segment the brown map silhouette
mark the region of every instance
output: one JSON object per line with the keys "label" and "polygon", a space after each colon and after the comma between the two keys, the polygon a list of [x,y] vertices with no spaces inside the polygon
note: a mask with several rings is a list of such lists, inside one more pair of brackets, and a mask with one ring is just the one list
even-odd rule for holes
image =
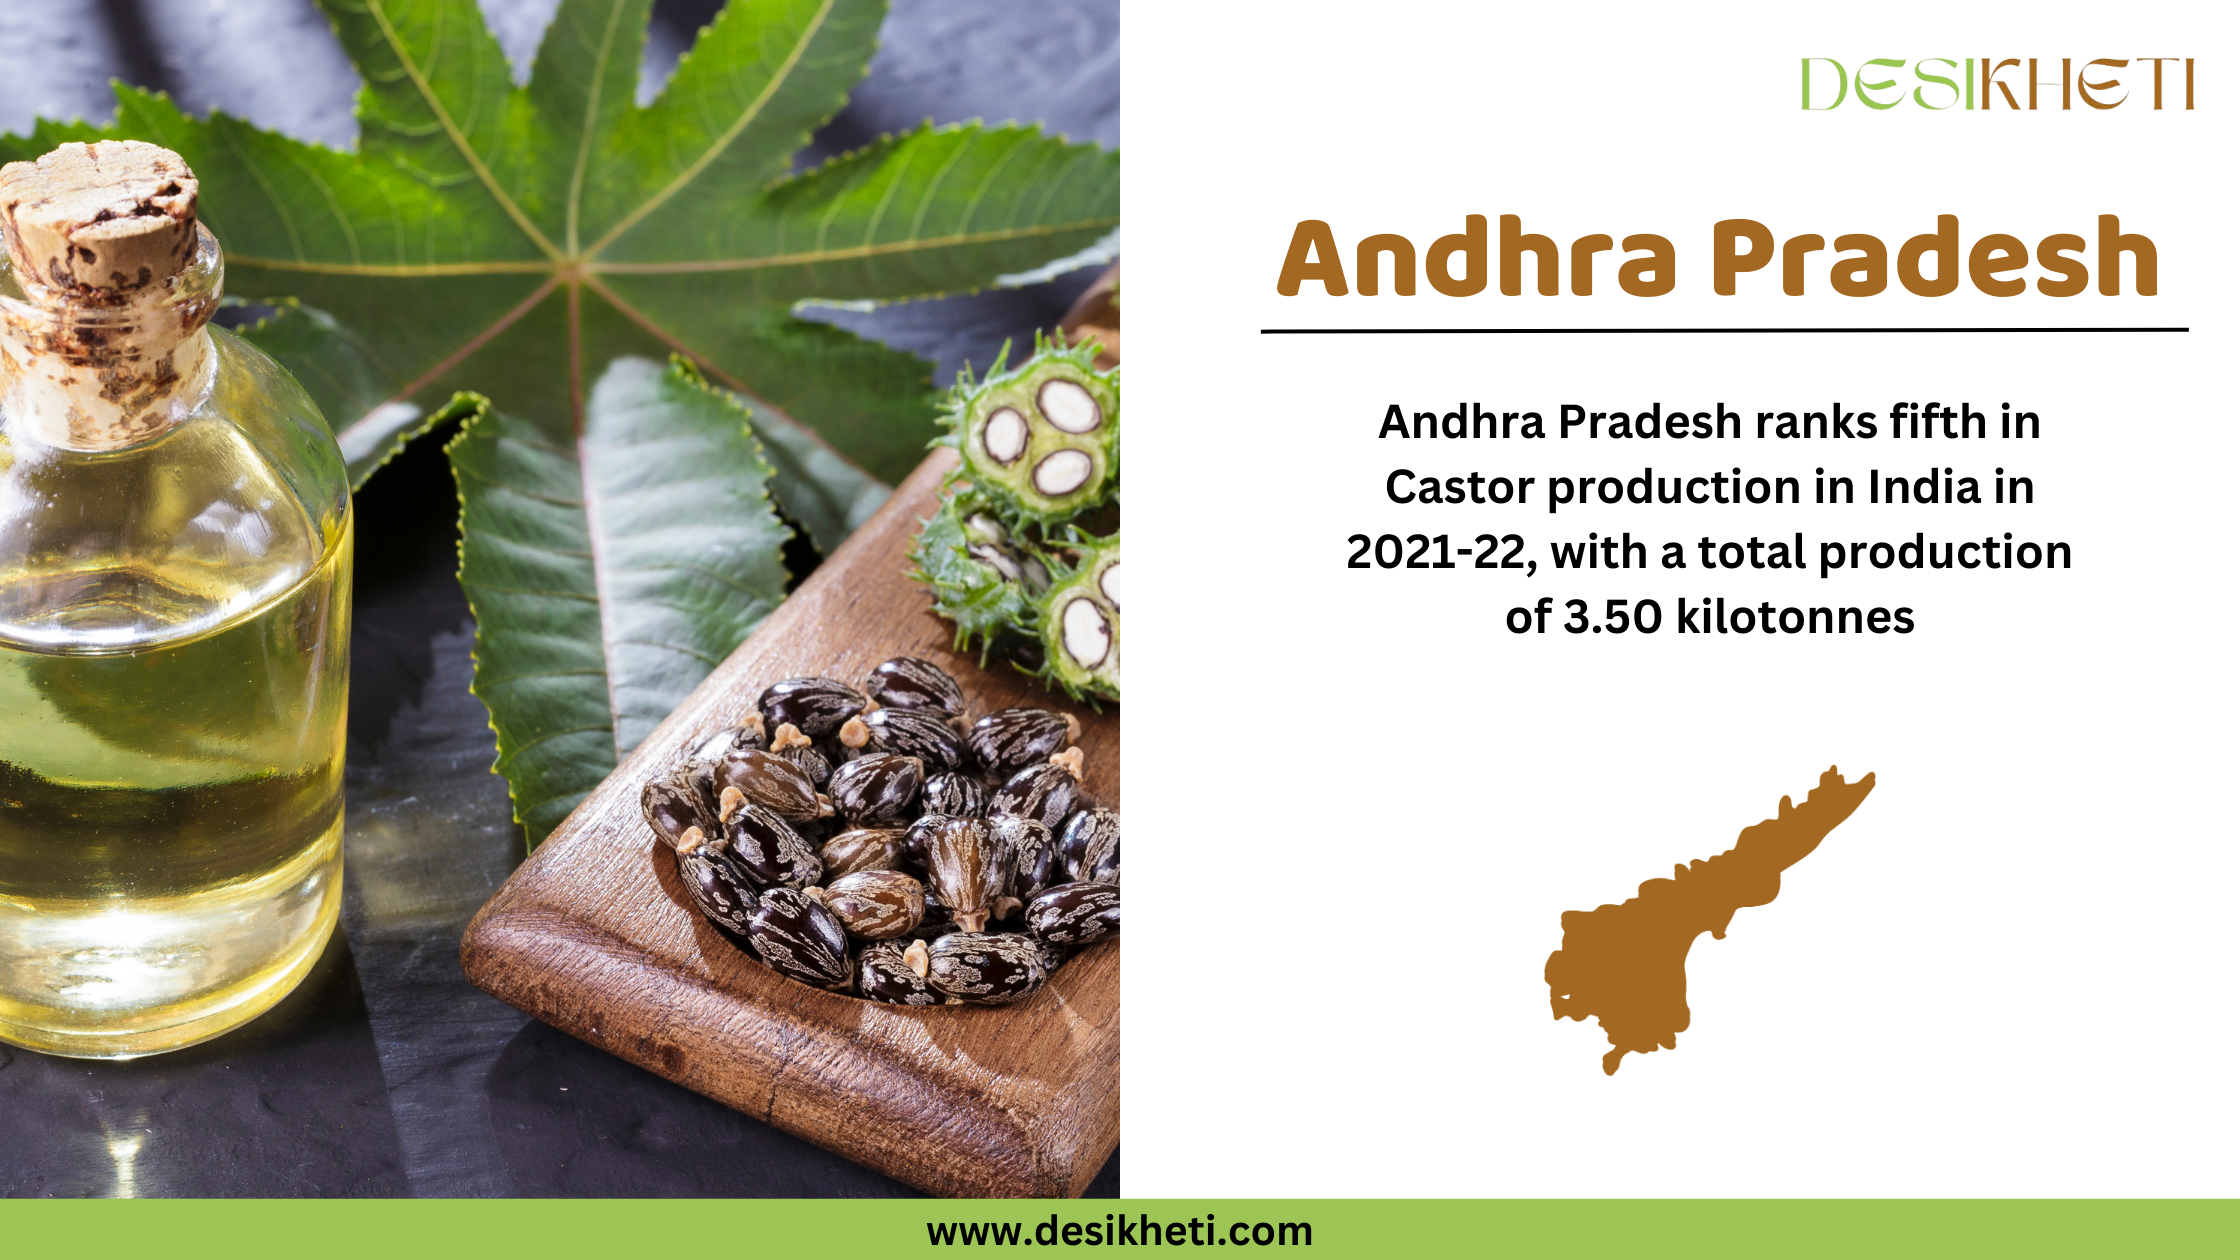
{"label": "brown map silhouette", "polygon": [[1800,808],[1783,796],[1777,816],[1742,830],[1735,847],[1712,858],[1674,867],[1674,877],[1642,882],[1638,896],[1621,904],[1562,914],[1563,946],[1549,957],[1545,970],[1555,1019],[1597,1017],[1613,1049],[1602,1058],[1605,1074],[1614,1074],[1624,1053],[1675,1048],[1677,1034],[1689,1026],[1685,962],[1696,936],[1706,931],[1721,940],[1737,909],[1770,903],[1780,892],[1780,873],[1810,854],[1832,830],[1850,816],[1875,785],[1872,772],[1848,785],[1832,766]]}

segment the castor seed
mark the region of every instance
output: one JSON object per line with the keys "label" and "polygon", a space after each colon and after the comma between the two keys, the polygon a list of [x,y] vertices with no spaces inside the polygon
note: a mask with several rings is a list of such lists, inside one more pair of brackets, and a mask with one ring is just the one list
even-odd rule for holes
{"label": "castor seed", "polygon": [[[912,1006],[940,1005],[943,999],[923,977],[921,969],[913,967],[907,956],[907,951],[899,942],[887,941],[866,946],[858,959],[856,971],[858,995],[869,1000]],[[919,947],[922,967],[923,944],[914,942]]]}
{"label": "castor seed", "polygon": [[832,813],[830,802],[820,797],[815,783],[799,768],[779,755],[751,749],[731,752],[716,767],[714,778],[720,799],[727,789],[736,790],[746,799],[759,803],[793,822],[810,822]]}
{"label": "castor seed", "polygon": [[839,741],[846,746],[919,757],[934,771],[956,770],[969,755],[963,740],[937,712],[907,709],[883,709],[851,719],[840,728]]}
{"label": "castor seed", "polygon": [[749,916],[745,933],[756,952],[771,968],[784,975],[818,987],[843,989],[850,980],[847,937],[838,919],[822,905],[794,889],[780,888],[763,893],[758,906]]}
{"label": "castor seed", "polygon": [[822,901],[852,936],[867,940],[883,940],[905,936],[923,919],[925,908],[923,885],[912,876],[896,871],[866,871],[844,876],[828,883]]}
{"label": "castor seed", "polygon": [[822,863],[813,845],[795,831],[781,815],[755,802],[741,800],[737,809],[728,811],[723,833],[730,847],[749,876],[760,886],[800,888],[818,883],[823,874]]}
{"label": "castor seed", "polygon": [[857,828],[842,833],[824,842],[821,853],[825,877],[830,880],[864,871],[895,870],[902,859],[904,830],[899,828]]}
{"label": "castor seed", "polygon": [[819,791],[825,790],[833,772],[832,762],[815,744],[791,725],[782,726],[773,738],[770,751],[792,764],[804,774]]}
{"label": "castor seed", "polygon": [[931,838],[937,829],[953,816],[937,813],[927,813],[911,823],[905,831],[901,855],[903,869],[925,870]]}
{"label": "castor seed", "polygon": [[987,792],[980,780],[965,771],[951,771],[932,775],[927,778],[921,797],[922,807],[929,812],[962,817],[979,817],[985,814]]}
{"label": "castor seed", "polygon": [[704,737],[685,754],[684,761],[686,772],[712,802],[720,791],[714,781],[715,769],[725,757],[736,751],[759,750],[767,747],[767,736],[759,715],[750,714],[748,724],[719,730]]}
{"label": "castor seed", "polygon": [[1010,846],[1015,856],[1015,874],[1009,894],[1023,902],[1029,901],[1052,883],[1061,882],[1065,876],[1058,856],[1059,846],[1050,829],[1039,821],[1014,815],[999,814],[987,818],[989,829]]}
{"label": "castor seed", "polygon": [[1007,839],[995,835],[984,821],[976,819],[946,818],[927,835],[926,866],[929,882],[962,930],[979,933],[986,925],[998,898],[1008,896],[1015,873],[1015,855]]}
{"label": "castor seed", "polygon": [[1080,724],[1074,716],[1031,707],[1015,707],[988,714],[975,723],[966,737],[966,745],[982,769],[993,778],[1005,778],[1037,762],[1043,762],[1079,736]]}
{"label": "castor seed", "polygon": [[929,984],[939,993],[968,1002],[983,1004],[1005,1004],[1025,998],[1044,983],[1047,974],[1036,942],[1023,934],[964,931],[943,936],[929,945]]}
{"label": "castor seed", "polygon": [[908,821],[924,780],[924,762],[917,757],[877,752],[850,762],[833,771],[829,787],[834,807],[852,826],[875,826]]}
{"label": "castor seed", "polygon": [[646,820],[661,841],[673,849],[687,830],[698,827],[705,835],[716,831],[717,820],[710,800],[691,779],[689,771],[680,771],[669,776],[649,781],[641,791],[641,810]]}
{"label": "castor seed", "polygon": [[1036,820],[1055,831],[1063,825],[1064,820],[1085,802],[1076,776],[1064,765],[1045,762],[1019,771],[1008,779],[992,796],[989,803],[989,815],[1011,814]]}
{"label": "castor seed", "polygon": [[1120,928],[1120,891],[1117,885],[1091,882],[1072,882],[1058,885],[1043,892],[1027,906],[1026,927],[1037,938],[1068,946],[1081,946],[1119,934]]}
{"label": "castor seed", "polygon": [[911,935],[923,941],[931,941],[958,929],[954,917],[935,889],[929,883],[925,889],[925,910],[923,916]]}
{"label": "castor seed", "polygon": [[790,723],[811,738],[821,738],[832,733],[848,720],[864,710],[867,698],[845,684],[828,678],[810,677],[783,680],[772,685],[763,692],[757,704],[763,718],[773,726]]}
{"label": "castor seed", "polygon": [[746,933],[750,915],[758,904],[758,893],[720,840],[710,843],[698,827],[687,829],[676,848],[677,867],[690,900],[707,920],[734,933]]}
{"label": "castor seed", "polygon": [[875,666],[867,677],[864,690],[873,701],[889,708],[936,710],[947,716],[962,715],[966,709],[965,698],[954,678],[937,666],[918,658],[898,657]]}
{"label": "castor seed", "polygon": [[1118,811],[1091,808],[1079,810],[1067,819],[1060,834],[1059,847],[1066,877],[1072,880],[1116,884],[1120,882],[1119,840],[1120,836],[1120,817]]}

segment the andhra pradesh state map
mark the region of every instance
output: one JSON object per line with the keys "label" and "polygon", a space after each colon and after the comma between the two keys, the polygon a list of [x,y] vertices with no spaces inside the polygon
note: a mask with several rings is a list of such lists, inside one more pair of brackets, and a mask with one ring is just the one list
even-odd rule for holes
{"label": "andhra pradesh state map", "polygon": [[1737,909],[1768,904],[1780,893],[1780,873],[1808,855],[1857,808],[1876,784],[1872,772],[1848,785],[1832,766],[1799,808],[1783,796],[1776,816],[1744,829],[1732,850],[1675,867],[1672,879],[1652,879],[1639,885],[1639,895],[1619,905],[1605,904],[1592,911],[1567,911],[1561,916],[1562,946],[1548,958],[1545,972],[1555,1018],[1598,1019],[1613,1049],[1601,1059],[1605,1073],[1614,1075],[1624,1054],[1675,1048],[1677,1035],[1689,1026],[1685,963],[1695,938],[1705,931],[1721,940]]}

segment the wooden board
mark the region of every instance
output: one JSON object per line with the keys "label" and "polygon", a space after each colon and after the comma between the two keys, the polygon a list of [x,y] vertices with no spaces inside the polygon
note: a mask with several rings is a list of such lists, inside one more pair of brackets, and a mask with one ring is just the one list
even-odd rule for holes
{"label": "wooden board", "polygon": [[960,1196],[1079,1196],[1119,1142],[1119,942],[1098,944],[1069,960],[1042,991],[1016,1006],[908,1008],[831,995],[780,977],[733,946],[691,910],[669,853],[656,844],[637,807],[641,784],[705,734],[736,722],[771,681],[809,674],[857,682],[879,661],[902,654],[933,660],[957,676],[977,714],[1021,703],[1071,710],[1082,719],[1086,789],[1103,804],[1119,802],[1119,716],[1067,705],[1006,665],[984,669],[950,652],[951,627],[930,613],[924,589],[908,579],[907,550],[920,520],[932,513],[955,453],[941,449],[557,829],[472,920],[461,947],[466,975],[481,988],[549,1024],[689,1088],[931,1193]]}

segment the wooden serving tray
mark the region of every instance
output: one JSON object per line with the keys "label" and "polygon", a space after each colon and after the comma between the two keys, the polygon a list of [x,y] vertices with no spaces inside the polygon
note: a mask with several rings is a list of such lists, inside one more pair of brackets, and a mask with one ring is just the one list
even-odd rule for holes
{"label": "wooden serving tray", "polygon": [[926,1191],[949,1196],[1079,1196],[1117,1147],[1119,1120],[1119,946],[1112,940],[1076,954],[1035,996],[1013,1006],[908,1008],[829,994],[780,977],[730,943],[691,909],[669,853],[657,845],[638,808],[641,784],[706,733],[737,722],[771,681],[816,674],[855,683],[882,659],[913,654],[950,670],[979,714],[1018,703],[1072,710],[1082,719],[1087,791],[1103,804],[1118,805],[1119,716],[1072,707],[1005,665],[985,669],[950,652],[951,627],[930,612],[925,590],[908,579],[908,547],[921,519],[932,515],[955,453],[940,449],[629,757],[529,858],[470,923],[461,948],[466,975],[482,989],[559,1029],[691,1089]]}

